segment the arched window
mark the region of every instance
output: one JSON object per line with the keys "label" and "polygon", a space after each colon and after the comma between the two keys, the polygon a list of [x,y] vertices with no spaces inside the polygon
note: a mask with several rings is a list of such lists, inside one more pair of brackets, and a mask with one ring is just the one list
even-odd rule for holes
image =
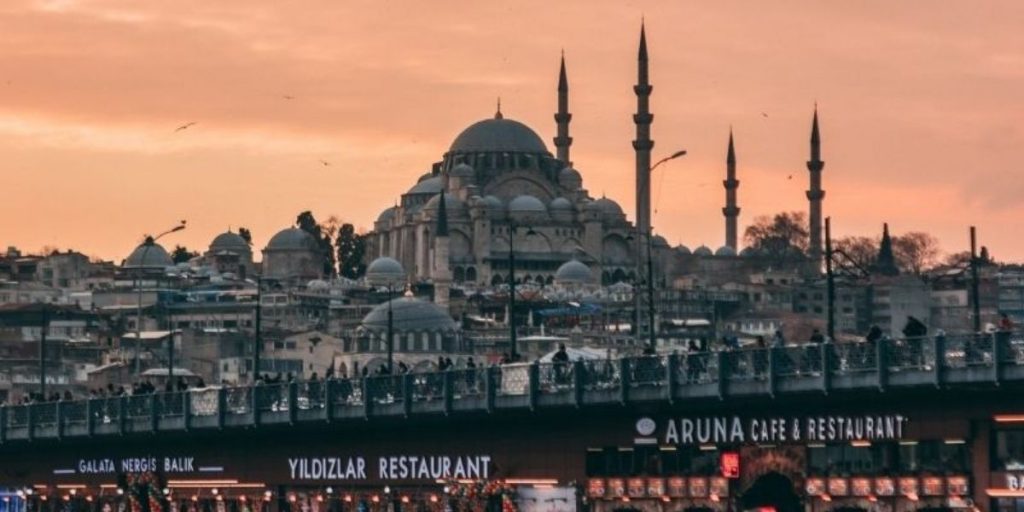
{"label": "arched window", "polygon": [[491,284],[493,286],[499,285],[505,282],[505,279],[500,274],[496,274],[492,277]]}
{"label": "arched window", "polygon": [[465,270],[461,267],[455,267],[453,274],[453,278],[456,283],[462,283],[465,279]]}
{"label": "arched window", "polygon": [[465,271],[465,281],[472,282],[476,282],[477,278],[477,273],[475,267],[468,267]]}

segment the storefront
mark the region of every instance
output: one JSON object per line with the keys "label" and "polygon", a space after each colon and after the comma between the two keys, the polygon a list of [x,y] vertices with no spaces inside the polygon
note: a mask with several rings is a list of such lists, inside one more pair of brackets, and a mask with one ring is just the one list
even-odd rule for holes
{"label": "storefront", "polygon": [[1024,512],[1024,415],[1002,405],[1018,401],[1005,392],[967,400],[949,394],[940,405],[922,397],[847,397],[840,401],[822,397],[786,402],[705,403],[697,407],[622,407],[422,418],[390,421],[367,421],[154,436],[143,435],[0,445],[0,489],[7,493],[4,512],[462,512],[697,512],[757,510],[761,512],[972,510]]}

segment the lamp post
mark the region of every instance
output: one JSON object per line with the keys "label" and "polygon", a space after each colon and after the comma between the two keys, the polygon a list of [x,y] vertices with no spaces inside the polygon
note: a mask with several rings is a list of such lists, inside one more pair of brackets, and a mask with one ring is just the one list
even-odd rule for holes
{"label": "lamp post", "polygon": [[[509,285],[510,289],[509,298],[509,311],[508,315],[510,352],[509,356],[512,362],[516,362],[519,357],[517,349],[517,336],[515,318],[516,283],[515,274],[515,259],[514,240],[518,230],[521,226],[515,223],[510,223],[509,232]],[[526,236],[532,236],[537,234],[532,228],[527,227]]]}
{"label": "lamp post", "polygon": [[253,374],[252,381],[254,385],[259,378],[260,373],[260,362],[262,347],[262,292],[264,277],[257,277],[256,281],[257,289],[255,309],[255,326],[253,354]]}
{"label": "lamp post", "polygon": [[141,363],[140,359],[141,339],[142,307],[142,292],[141,281],[142,273],[145,267],[146,257],[151,247],[154,246],[159,239],[168,234],[184,230],[186,226],[186,221],[182,220],[178,225],[170,229],[159,234],[155,237],[147,236],[143,243],[143,250],[137,265],[136,277],[137,299],[136,334],[134,348],[134,372],[137,376],[141,371]]}
{"label": "lamp post", "polygon": [[[643,234],[639,225],[636,255],[636,272],[638,283],[642,274],[640,267],[642,259],[646,259],[647,288],[646,293],[647,297],[648,337],[649,349],[653,350],[656,346],[654,299],[652,244],[653,226],[649,224]],[[657,161],[649,168],[647,183],[651,183],[650,176],[656,168],[664,163],[687,155],[687,150],[679,150]],[[640,324],[640,293],[634,293],[636,323]],[[638,324],[635,329],[635,335],[639,346],[642,334]],[[646,248],[646,258],[643,258],[643,248]],[[647,193],[649,202],[650,191],[648,187]]]}

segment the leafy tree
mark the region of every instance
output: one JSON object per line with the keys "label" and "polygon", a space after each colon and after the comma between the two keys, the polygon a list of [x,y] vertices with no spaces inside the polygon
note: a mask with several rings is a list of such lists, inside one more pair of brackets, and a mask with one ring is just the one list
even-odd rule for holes
{"label": "leafy tree", "polygon": [[337,248],[337,256],[339,267],[339,273],[344,277],[352,279],[358,279],[364,275],[366,268],[364,260],[366,249],[366,236],[356,234],[353,224],[345,223],[338,230],[336,246]]}
{"label": "leafy tree", "polygon": [[244,227],[240,227],[238,230],[238,235],[244,240],[245,240],[247,244],[252,245],[252,237],[251,233],[248,229]]}
{"label": "leafy tree", "polygon": [[176,264],[180,263],[187,262],[193,258],[199,256],[199,253],[190,251],[185,247],[177,244],[171,254],[172,261]]}
{"label": "leafy tree", "polygon": [[324,227],[318,224],[311,211],[307,210],[299,214],[296,221],[298,228],[310,234],[317,243],[317,247],[322,258],[323,272],[325,276],[336,276],[335,257],[332,239],[324,234]]}
{"label": "leafy tree", "polygon": [[747,227],[744,236],[747,245],[764,256],[780,263],[785,263],[804,258],[808,247],[809,231],[805,214],[801,212],[780,212],[771,217],[765,216],[760,216],[755,219],[753,224]]}
{"label": "leafy tree", "polygon": [[920,274],[937,263],[940,252],[937,239],[928,233],[920,232],[909,232],[892,238],[892,245],[897,265],[902,272]]}
{"label": "leafy tree", "polygon": [[861,275],[867,274],[870,268],[874,264],[879,252],[879,243],[877,239],[863,236],[849,236],[833,240],[834,264],[837,271]]}

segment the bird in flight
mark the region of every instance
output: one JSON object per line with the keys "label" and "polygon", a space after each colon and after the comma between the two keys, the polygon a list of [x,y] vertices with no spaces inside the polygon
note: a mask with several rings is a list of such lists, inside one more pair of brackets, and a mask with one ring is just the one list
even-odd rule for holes
{"label": "bird in flight", "polygon": [[792,180],[793,176],[791,175],[790,174],[787,178],[788,180]]}
{"label": "bird in flight", "polygon": [[330,166],[330,163],[327,161],[322,159],[318,161],[324,166]]}
{"label": "bird in flight", "polygon": [[282,98],[286,100],[290,100],[295,99],[295,97],[290,95],[282,95]]}
{"label": "bird in flight", "polygon": [[190,122],[180,126],[174,130],[176,132],[184,130],[198,123],[195,122]]}
{"label": "bird in flight", "polygon": [[761,115],[765,118],[767,118],[768,117],[767,113],[763,112],[761,112]]}

